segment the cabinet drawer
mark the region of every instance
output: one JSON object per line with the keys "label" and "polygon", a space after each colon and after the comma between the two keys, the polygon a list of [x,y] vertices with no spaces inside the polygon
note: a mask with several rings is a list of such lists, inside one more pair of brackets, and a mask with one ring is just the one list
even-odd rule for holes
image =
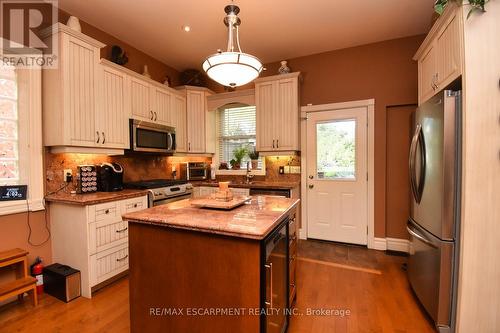
{"label": "cabinet drawer", "polygon": [[89,249],[90,254],[94,254],[108,249],[124,243],[128,243],[128,222],[120,220],[121,221],[103,221],[91,223],[89,225]]}
{"label": "cabinet drawer", "polygon": [[147,205],[147,198],[148,197],[145,196],[141,197],[124,200],[122,203],[123,210],[123,214],[137,211],[142,210],[148,208]]}
{"label": "cabinet drawer", "polygon": [[128,259],[128,243],[121,245],[90,256],[91,286],[94,286],[124,271],[128,269],[129,262]]}
{"label": "cabinet drawer", "polygon": [[117,201],[111,202],[89,206],[89,222],[110,221],[116,221],[121,220],[120,203]]}

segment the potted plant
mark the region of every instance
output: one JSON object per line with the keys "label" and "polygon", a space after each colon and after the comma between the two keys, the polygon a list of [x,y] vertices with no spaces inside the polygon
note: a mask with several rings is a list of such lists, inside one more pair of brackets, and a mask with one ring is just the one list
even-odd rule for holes
{"label": "potted plant", "polygon": [[251,160],[252,169],[255,170],[259,167],[258,166],[259,152],[256,151],[254,147],[253,150],[248,153],[248,155]]}
{"label": "potted plant", "polygon": [[[485,7],[486,3],[490,0],[468,0],[464,3],[470,5],[471,8],[466,18],[470,17],[471,14],[476,11],[485,12]],[[434,8],[436,13],[440,15],[443,13],[445,8],[448,3],[449,2],[454,1],[458,4],[460,5],[464,4],[463,0],[435,0]]]}
{"label": "potted plant", "polygon": [[245,147],[241,147],[236,149],[233,151],[234,160],[233,158],[230,162],[232,169],[240,169],[241,167],[241,162],[244,157],[248,154],[248,149]]}

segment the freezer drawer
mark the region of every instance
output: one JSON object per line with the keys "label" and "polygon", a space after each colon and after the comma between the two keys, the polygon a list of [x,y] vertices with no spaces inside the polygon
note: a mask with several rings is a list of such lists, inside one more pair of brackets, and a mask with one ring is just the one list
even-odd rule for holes
{"label": "freezer drawer", "polygon": [[408,275],[411,286],[421,303],[433,319],[440,330],[450,326],[451,320],[452,280],[454,242],[450,241],[442,241],[435,237],[410,219],[408,222],[407,227],[411,237],[411,242],[410,255],[408,261]]}

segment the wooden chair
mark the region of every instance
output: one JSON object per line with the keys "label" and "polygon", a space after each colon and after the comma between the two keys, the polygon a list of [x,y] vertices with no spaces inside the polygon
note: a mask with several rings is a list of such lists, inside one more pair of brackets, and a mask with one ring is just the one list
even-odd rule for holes
{"label": "wooden chair", "polygon": [[28,266],[27,257],[28,251],[17,248],[8,251],[0,252],[0,267],[15,266],[16,268],[16,279],[2,284],[0,284],[0,301],[10,298],[17,295],[19,300],[23,301],[23,295],[26,291],[30,293],[33,301],[33,305],[36,306],[38,302],[36,288],[36,279],[28,274]]}

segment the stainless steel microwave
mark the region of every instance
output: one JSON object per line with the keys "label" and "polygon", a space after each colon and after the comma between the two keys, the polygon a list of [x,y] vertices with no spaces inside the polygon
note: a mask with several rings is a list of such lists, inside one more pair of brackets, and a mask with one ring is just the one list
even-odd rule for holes
{"label": "stainless steel microwave", "polygon": [[168,126],[147,122],[135,119],[130,119],[130,150],[136,152],[165,153],[174,153],[176,148],[176,141],[175,128]]}

